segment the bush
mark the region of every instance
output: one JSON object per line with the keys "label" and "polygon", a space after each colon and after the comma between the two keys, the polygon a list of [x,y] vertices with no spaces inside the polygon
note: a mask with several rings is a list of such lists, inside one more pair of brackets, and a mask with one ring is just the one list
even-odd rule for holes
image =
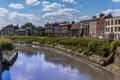
{"label": "bush", "polygon": [[116,47],[118,42],[116,41],[112,41],[110,44],[110,51],[111,53],[115,51]]}
{"label": "bush", "polygon": [[91,41],[88,45],[89,52],[96,53],[98,50],[98,46],[99,48],[101,44],[99,44],[101,43],[96,40],[93,41]]}
{"label": "bush", "polygon": [[94,54],[104,57],[108,57],[110,54],[111,53],[115,50],[116,46],[117,42],[118,43],[117,41],[109,40],[101,40],[97,39],[83,38],[67,38],[51,37],[38,37],[30,36],[32,37],[20,36],[15,36],[9,37],[7,37],[13,40],[20,41],[29,42],[27,43],[32,43],[34,41],[39,42],[41,44],[46,44],[55,46],[59,45],[57,44],[65,46],[65,48],[67,48],[71,50],[79,52],[83,52],[87,55],[91,55]]}
{"label": "bush", "polygon": [[84,49],[83,53],[84,51],[84,55],[90,56],[88,55],[90,55],[90,52],[88,48]]}
{"label": "bush", "polygon": [[2,49],[3,50],[11,50],[15,47],[14,46],[11,40],[3,37],[1,37],[0,40],[0,46]]}

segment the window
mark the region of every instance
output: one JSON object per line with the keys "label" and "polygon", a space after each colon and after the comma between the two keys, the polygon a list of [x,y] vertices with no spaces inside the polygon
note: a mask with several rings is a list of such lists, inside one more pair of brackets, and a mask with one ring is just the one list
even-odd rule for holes
{"label": "window", "polygon": [[111,27],[111,32],[113,32],[113,27]]}
{"label": "window", "polygon": [[106,33],[107,32],[107,28],[105,28]]}
{"label": "window", "polygon": [[116,26],[118,21],[116,20],[115,20],[115,24]]}
{"label": "window", "polygon": [[115,27],[115,31],[117,31],[117,27]]}
{"label": "window", "polygon": [[118,24],[120,24],[120,20],[118,20]]}
{"label": "window", "polygon": [[111,25],[113,25],[113,20],[111,20]]}
{"label": "window", "polygon": [[120,27],[118,27],[118,31],[120,31]]}
{"label": "window", "polygon": [[108,31],[109,33],[109,29],[108,27]]}
{"label": "window", "polygon": [[107,20],[105,23],[106,27],[107,25]]}
{"label": "window", "polygon": [[108,20],[108,25],[110,25],[110,22]]}

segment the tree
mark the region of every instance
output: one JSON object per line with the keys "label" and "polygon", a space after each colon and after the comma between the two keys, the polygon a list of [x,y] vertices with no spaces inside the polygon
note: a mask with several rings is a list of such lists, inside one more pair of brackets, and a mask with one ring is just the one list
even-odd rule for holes
{"label": "tree", "polygon": [[84,33],[84,28],[81,29],[79,35],[80,33],[80,37],[83,37]]}
{"label": "tree", "polygon": [[36,26],[36,30],[39,32],[37,34],[42,36],[43,35],[45,30],[44,29],[42,26],[38,26],[37,28]]}
{"label": "tree", "polygon": [[42,31],[43,26],[42,28],[42,26],[38,26],[37,28],[36,26],[37,31],[40,31],[38,32]]}
{"label": "tree", "polygon": [[46,32],[45,31],[44,36],[53,37],[54,36],[53,32]]}
{"label": "tree", "polygon": [[27,23],[21,26],[23,27],[20,28],[25,29],[28,27],[33,28],[36,28],[34,27],[36,26],[31,23]]}

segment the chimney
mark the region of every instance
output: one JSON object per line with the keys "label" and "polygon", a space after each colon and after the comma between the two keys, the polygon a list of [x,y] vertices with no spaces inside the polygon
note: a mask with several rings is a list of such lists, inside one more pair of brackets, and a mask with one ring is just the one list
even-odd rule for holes
{"label": "chimney", "polygon": [[101,17],[106,16],[102,13],[98,16]]}
{"label": "chimney", "polygon": [[93,19],[97,18],[95,17],[97,16],[93,16]]}

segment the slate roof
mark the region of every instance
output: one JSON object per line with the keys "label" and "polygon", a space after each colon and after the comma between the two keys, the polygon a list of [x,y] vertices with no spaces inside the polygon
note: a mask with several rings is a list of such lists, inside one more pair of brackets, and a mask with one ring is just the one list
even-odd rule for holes
{"label": "slate roof", "polygon": [[80,29],[80,23],[75,23],[71,26],[71,30]]}

